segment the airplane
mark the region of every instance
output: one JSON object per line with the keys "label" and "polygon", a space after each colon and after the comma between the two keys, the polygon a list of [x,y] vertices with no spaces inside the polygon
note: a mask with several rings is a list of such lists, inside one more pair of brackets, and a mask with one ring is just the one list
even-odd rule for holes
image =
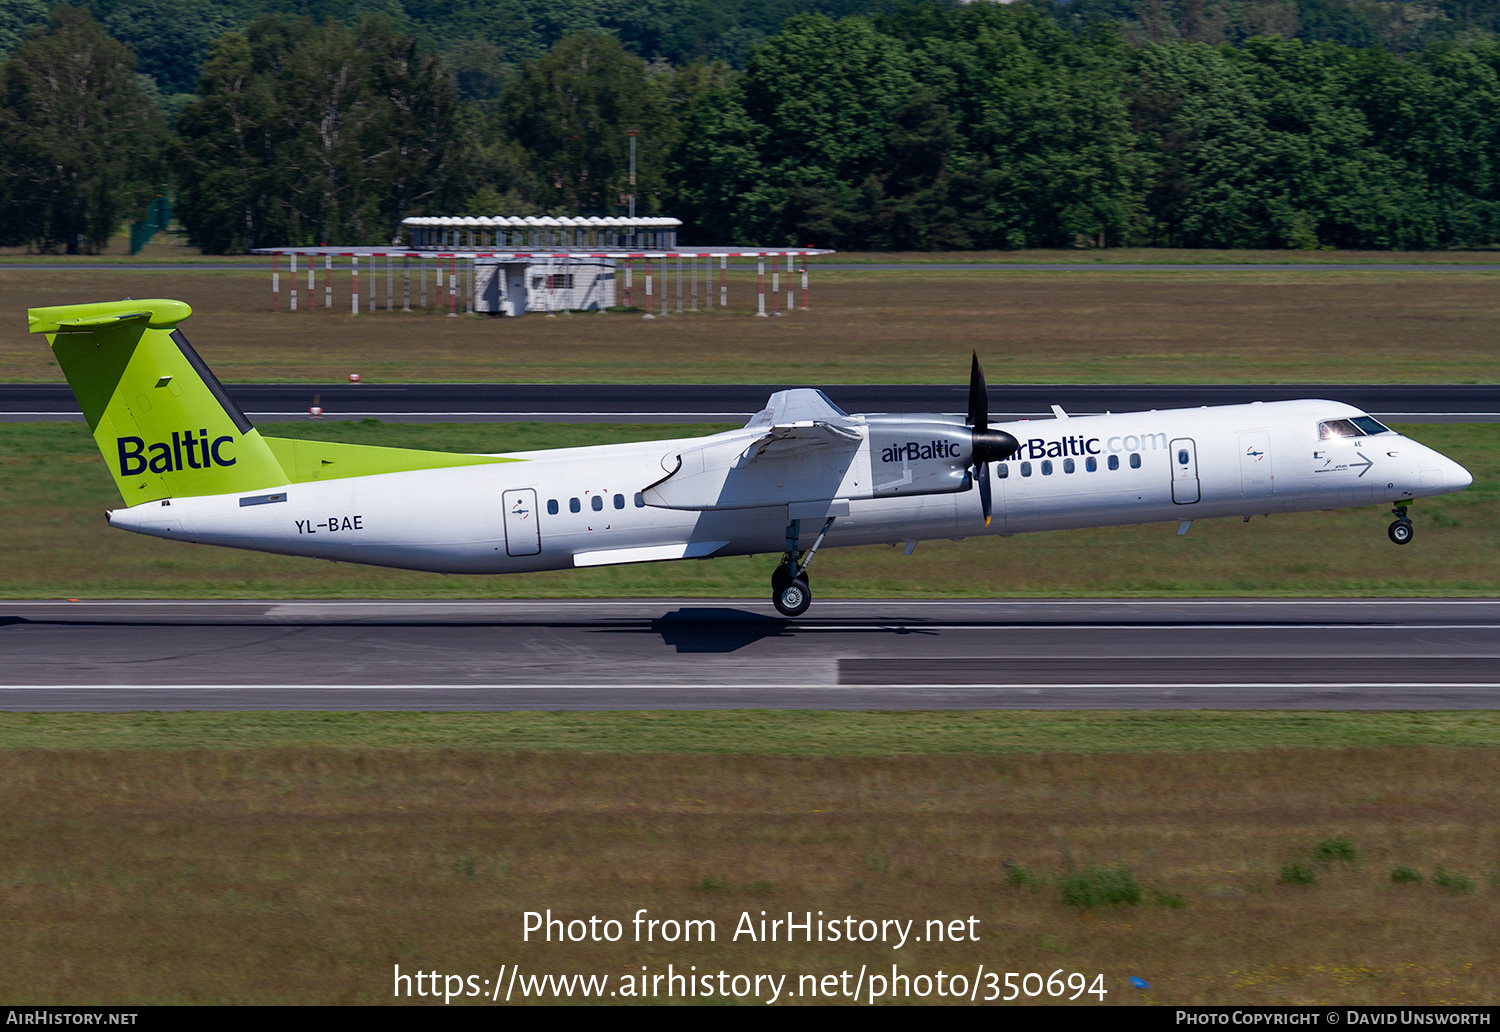
{"label": "airplane", "polygon": [[1464,467],[1345,403],[1316,399],[1072,417],[1054,405],[1054,418],[990,425],[987,386],[976,354],[971,365],[967,415],[846,414],[818,389],[779,390],[742,428],[697,438],[490,454],[463,454],[286,439],[258,433],[179,329],[192,310],[180,300],[128,300],[30,309],[29,332],[45,334],[125,501],[106,515],[110,526],[156,537],[371,565],[450,573],[505,573],[735,555],[781,554],[771,578],[773,605],[786,617],[800,616],[811,604],[808,567],[819,548],[905,542],[908,556],[919,541],[1177,520],[1184,534],[1194,519],[1392,504],[1389,539],[1404,546],[1414,538],[1407,503],[1469,487],[1473,479]]}

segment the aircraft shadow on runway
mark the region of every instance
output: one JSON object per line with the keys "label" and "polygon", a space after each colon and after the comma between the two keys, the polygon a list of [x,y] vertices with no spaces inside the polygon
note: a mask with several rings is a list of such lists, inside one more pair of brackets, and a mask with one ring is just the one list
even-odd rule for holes
{"label": "aircraft shadow on runway", "polygon": [[[784,619],[729,607],[683,607],[650,621],[649,632],[660,635],[664,643],[679,653],[703,653],[728,654],[770,637],[791,637],[823,630],[816,621]],[[933,634],[937,632],[911,628],[908,621],[900,624],[871,624],[867,627],[853,628],[842,622],[837,633]],[[612,628],[610,633],[636,633],[630,628]]]}

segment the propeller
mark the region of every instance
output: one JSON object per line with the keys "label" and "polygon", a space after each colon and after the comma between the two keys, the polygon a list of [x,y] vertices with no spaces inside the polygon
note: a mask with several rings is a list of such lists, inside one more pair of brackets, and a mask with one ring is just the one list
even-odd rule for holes
{"label": "propeller", "polygon": [[969,387],[968,422],[972,429],[972,470],[978,484],[985,527],[989,526],[992,518],[992,493],[989,474],[989,463],[1008,459],[1019,448],[1019,441],[1006,431],[990,430],[987,386],[976,351],[973,356]]}

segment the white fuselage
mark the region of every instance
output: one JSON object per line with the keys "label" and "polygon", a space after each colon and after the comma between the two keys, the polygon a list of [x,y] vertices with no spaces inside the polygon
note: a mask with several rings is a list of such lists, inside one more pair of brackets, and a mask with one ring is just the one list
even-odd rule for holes
{"label": "white fuselage", "polygon": [[[866,437],[812,478],[768,484],[750,507],[668,508],[643,502],[639,494],[672,474],[679,455],[718,447],[733,455],[756,432],[742,429],[710,437],[506,454],[521,461],[298,483],[257,492],[178,498],[112,511],[111,525],[156,536],[317,558],[450,573],[505,573],[667,559],[781,552],[791,518],[803,520],[804,547],[829,513],[836,516],[825,543],[828,547],[1325,509],[1404,501],[1460,490],[1473,481],[1463,466],[1396,432],[1320,440],[1319,422],[1364,415],[1343,403],[1311,400],[996,423],[1021,443],[1014,457],[990,466],[994,519],[984,526],[978,491],[870,497],[871,489],[893,474]],[[877,425],[882,417],[850,417],[862,427]],[[810,481],[823,484],[806,498]]]}

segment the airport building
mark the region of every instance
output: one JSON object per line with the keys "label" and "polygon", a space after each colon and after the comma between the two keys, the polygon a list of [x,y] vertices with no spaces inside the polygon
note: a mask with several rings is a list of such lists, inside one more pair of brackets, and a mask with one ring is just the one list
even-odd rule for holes
{"label": "airport building", "polygon": [[[756,315],[777,315],[782,309],[782,280],[785,275],[785,309],[807,308],[808,258],[834,252],[815,248],[681,247],[677,239],[681,220],[665,217],[421,217],[403,219],[396,241],[387,247],[276,247],[255,249],[253,253],[272,257],[272,307],[281,309],[281,259],[288,259],[288,309],[343,306],[334,299],[336,266],[347,267],[351,313],[447,306],[449,313],[516,317],[525,314],[639,308],[647,318],[703,308],[728,308],[730,259],[754,259],[757,264]],[[304,274],[307,292],[298,298]],[[359,290],[362,270],[366,289]]]}

